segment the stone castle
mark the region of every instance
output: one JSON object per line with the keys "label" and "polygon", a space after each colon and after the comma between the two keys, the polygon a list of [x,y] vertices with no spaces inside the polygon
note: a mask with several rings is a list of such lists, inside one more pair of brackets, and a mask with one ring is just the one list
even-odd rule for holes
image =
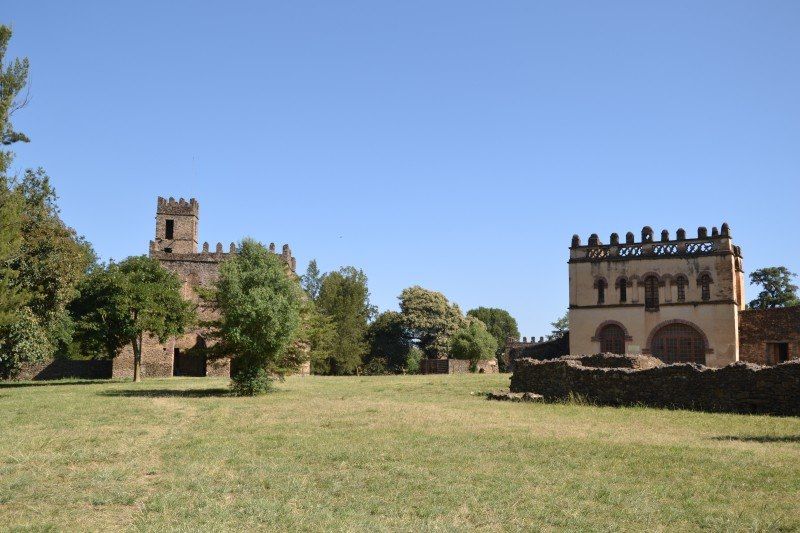
{"label": "stone castle", "polygon": [[[158,197],[156,209],[155,238],[149,244],[149,256],[157,260],[167,269],[177,274],[183,283],[182,295],[197,304],[201,323],[218,317],[216,310],[205,305],[198,295],[197,288],[211,285],[217,279],[220,263],[236,252],[236,245],[231,242],[226,251],[221,243],[217,243],[212,252],[207,241],[198,252],[199,203],[193,198],[189,200]],[[210,344],[206,330],[200,326],[162,344],[152,337],[143,341],[142,356],[142,377],[199,376],[230,376],[231,358],[207,359],[206,349]],[[133,377],[133,349],[127,348],[113,362],[113,377]],[[290,275],[295,275],[296,261],[288,244],[284,244],[280,253]],[[309,370],[307,363],[300,373],[307,374]],[[270,251],[276,253],[275,245],[270,243]]]}
{"label": "stone castle", "polygon": [[630,231],[622,243],[617,233],[611,234],[608,244],[602,243],[597,234],[592,234],[584,246],[577,234],[572,237],[569,260],[569,333],[561,339],[517,342],[514,338],[508,344],[506,358],[512,362],[521,358],[549,359],[569,354],[590,354],[651,355],[666,363],[696,363],[711,367],[721,367],[739,361],[772,365],[800,357],[800,307],[754,310],[746,308],[742,250],[732,242],[729,225],[724,223],[718,228],[698,228],[696,236],[687,236],[686,231],[680,228],[673,239],[665,229],[657,240],[651,227],[643,227],[639,241]]}

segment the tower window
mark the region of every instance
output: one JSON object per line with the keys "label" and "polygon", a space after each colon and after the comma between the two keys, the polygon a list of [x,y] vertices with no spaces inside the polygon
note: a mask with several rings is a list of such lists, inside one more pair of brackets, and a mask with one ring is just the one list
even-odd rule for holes
{"label": "tower window", "polygon": [[627,302],[627,282],[624,278],[620,280],[619,285],[619,299],[620,303],[624,303]]}
{"label": "tower window", "polygon": [[166,219],[165,238],[171,241],[174,237],[174,220],[170,219]]}
{"label": "tower window", "polygon": [[705,273],[700,276],[699,283],[701,287],[701,297],[703,301],[710,301],[710,293],[711,275]]}
{"label": "tower window", "polygon": [[603,304],[605,301],[605,297],[606,281],[602,278],[597,280],[598,300],[598,304]]}
{"label": "tower window", "polygon": [[677,302],[684,302],[686,298],[686,290],[687,282],[686,278],[681,276],[676,279],[677,293]]}
{"label": "tower window", "polygon": [[647,276],[644,281],[645,299],[645,310],[656,311],[659,309],[659,282],[656,276]]}

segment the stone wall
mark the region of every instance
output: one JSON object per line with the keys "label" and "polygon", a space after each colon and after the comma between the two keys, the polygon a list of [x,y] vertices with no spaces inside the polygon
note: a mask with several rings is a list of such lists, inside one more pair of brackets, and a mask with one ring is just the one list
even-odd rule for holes
{"label": "stone wall", "polygon": [[[561,400],[577,397],[602,405],[645,405],[653,407],[679,408],[709,411],[800,416],[800,359],[770,367],[766,367],[740,362],[716,369],[692,364],[661,365],[649,368],[600,368],[596,366],[584,366],[580,357],[569,356],[549,361],[523,359],[518,361],[511,382],[511,392],[531,392],[543,395],[548,400]],[[585,360],[586,364],[598,365],[609,356],[598,355]],[[612,356],[616,358],[633,356]]]}
{"label": "stone wall", "polygon": [[[470,372],[471,363],[469,360],[449,359],[424,359],[420,361],[420,374],[445,374],[466,373]],[[477,362],[476,372],[481,373],[499,373],[496,359]]]}
{"label": "stone wall", "polygon": [[777,355],[767,344],[782,343],[788,343],[788,359],[795,359],[800,357],[800,306],[795,307],[755,310],[745,310],[740,313],[739,323],[740,359],[749,362],[769,365],[778,363]]}
{"label": "stone wall", "polygon": [[516,341],[508,341],[506,345],[506,351],[504,355],[509,367],[509,370],[513,371],[515,361],[519,359],[528,358],[544,360],[551,359],[563,356],[569,354],[569,332],[560,338],[547,341],[541,340],[537,343],[532,337],[530,342],[525,342],[524,337],[522,342]]}
{"label": "stone wall", "polygon": [[82,360],[54,359],[39,363],[23,365],[19,374],[12,379],[17,380],[50,380],[70,378],[89,379],[107,379],[112,377],[112,360]]}

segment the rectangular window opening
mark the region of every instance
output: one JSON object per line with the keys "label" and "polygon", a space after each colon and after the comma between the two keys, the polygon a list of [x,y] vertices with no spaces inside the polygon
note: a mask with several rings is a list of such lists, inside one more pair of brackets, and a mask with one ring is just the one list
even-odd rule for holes
{"label": "rectangular window opening", "polygon": [[773,343],[767,343],[767,349],[768,363],[775,364],[785,362],[789,360],[789,342],[775,342]]}
{"label": "rectangular window opening", "polygon": [[170,240],[174,238],[174,220],[170,219],[166,219],[165,238],[169,240]]}

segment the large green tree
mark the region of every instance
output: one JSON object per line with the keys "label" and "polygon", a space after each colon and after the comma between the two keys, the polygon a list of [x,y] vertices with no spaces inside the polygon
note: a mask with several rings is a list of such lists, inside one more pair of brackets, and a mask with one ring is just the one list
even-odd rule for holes
{"label": "large green tree", "polygon": [[356,372],[368,350],[367,335],[368,323],[375,313],[375,308],[370,304],[367,277],[362,271],[353,267],[343,267],[337,271],[326,274],[323,278],[316,302],[318,310],[327,317],[335,333],[334,345],[330,347],[327,357],[323,358],[312,355],[312,363],[317,367],[313,369],[316,373],[333,374],[352,374]]}
{"label": "large green tree", "polygon": [[318,297],[321,289],[322,281],[322,275],[318,267],[315,259],[312,259],[309,263],[305,274],[301,278],[301,285],[311,299],[315,301]]}
{"label": "large green tree", "polygon": [[[20,312],[28,301],[28,296],[16,281],[19,274],[10,264],[18,258],[22,242],[22,215],[24,207],[24,201],[19,191],[11,188],[11,180],[7,172],[13,157],[13,151],[2,149],[0,153],[0,327],[11,326],[21,317]],[[5,147],[21,141],[26,143],[29,139],[23,134],[15,131],[11,123],[11,115],[24,104],[25,99],[20,100],[19,96],[28,79],[28,59],[18,59],[8,62],[5,57],[12,32],[8,26],[0,25],[0,143]]]}
{"label": "large green tree", "polygon": [[184,299],[181,294],[181,282],[175,274],[165,269],[156,260],[143,256],[128,258],[119,263],[111,263],[106,267],[98,267],[84,279],[79,288],[79,295],[70,305],[70,311],[75,318],[78,340],[90,351],[103,350],[110,356],[116,356],[125,345],[130,345],[134,355],[134,381],[141,381],[141,365],[142,347],[145,336],[153,336],[164,342],[171,337],[181,334],[196,318],[194,305]]}
{"label": "large green tree", "polygon": [[386,371],[395,373],[404,371],[408,371],[409,364],[408,359],[411,343],[403,315],[395,311],[387,311],[378,315],[374,321],[369,325],[368,332],[369,352],[365,361],[377,368],[384,367]]}
{"label": "large green tree", "polygon": [[63,351],[71,341],[73,331],[71,320],[66,306],[77,294],[77,286],[97,259],[89,243],[63,222],[57,204],[57,197],[49,178],[42,169],[26,171],[24,177],[15,184],[14,188],[21,196],[24,202],[21,220],[21,245],[16,256],[9,264],[16,273],[15,283],[21,290],[30,295],[27,305],[39,321],[53,348]]}
{"label": "large green tree", "polygon": [[[29,68],[28,58],[7,61],[5,57],[12,34],[11,28],[0,24],[0,144],[8,146],[18,142],[29,142],[28,136],[15,130],[11,123],[11,117],[16,111],[25,105],[27,98],[21,96],[22,91],[27,84]],[[0,150],[0,176],[5,177],[13,157],[13,152],[9,150]]]}
{"label": "large green tree", "polygon": [[468,321],[451,336],[450,343],[450,350],[449,357],[456,359],[460,359],[469,360],[472,364],[473,370],[478,361],[490,360],[494,358],[497,350],[497,342],[494,337],[480,320],[473,319]]}
{"label": "large green tree", "polygon": [[233,390],[240,395],[255,395],[269,390],[273,377],[296,371],[298,360],[289,349],[300,323],[302,295],[298,281],[287,271],[287,267],[280,257],[270,252],[261,244],[251,239],[244,239],[237,255],[221,264],[219,277],[213,289],[213,302],[220,313],[220,318],[215,324],[215,334],[220,341],[216,349],[233,357],[232,364],[235,370],[232,376]]}
{"label": "large green tree", "polygon": [[506,344],[509,338],[518,339],[520,335],[517,322],[508,311],[498,308],[479,307],[468,311],[467,316],[475,317],[483,323],[488,331],[495,339],[497,343],[496,357],[497,357],[499,369],[502,371],[506,369],[506,362],[503,357]]}
{"label": "large green tree", "polygon": [[763,288],[759,293],[757,298],[751,301],[749,306],[754,309],[762,309],[800,305],[800,301],[797,294],[798,286],[793,284],[792,279],[797,275],[783,266],[776,267],[767,267],[756,270],[750,274],[751,284],[759,285]]}
{"label": "large green tree", "polygon": [[399,297],[401,310],[409,336],[413,341],[423,352],[427,358],[446,358],[450,347],[449,338],[466,322],[457,304],[450,303],[442,293],[428,290],[418,286],[414,286],[403,290]]}

